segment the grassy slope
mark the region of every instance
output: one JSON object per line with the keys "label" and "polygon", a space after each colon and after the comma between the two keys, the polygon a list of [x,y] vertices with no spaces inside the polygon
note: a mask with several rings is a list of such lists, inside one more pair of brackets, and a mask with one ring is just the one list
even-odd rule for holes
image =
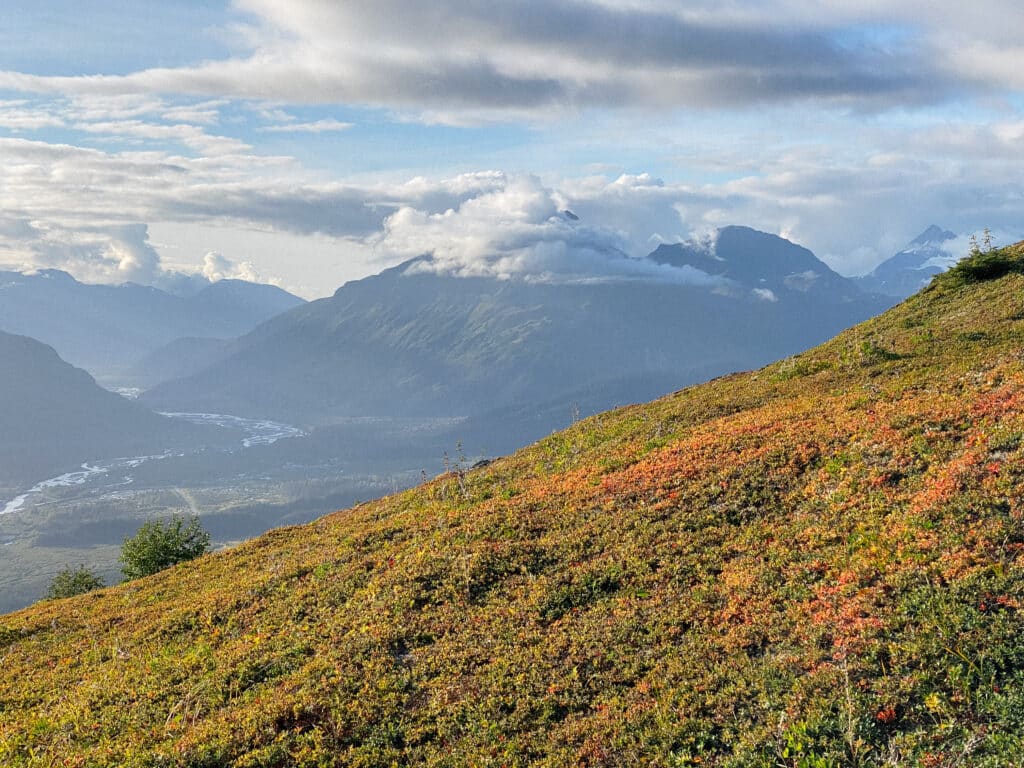
{"label": "grassy slope", "polygon": [[[965,282],[962,269],[896,309],[794,359],[593,418],[477,472],[442,477],[414,490],[288,529],[142,581],[0,617],[0,761],[5,765],[701,765],[827,766],[831,765],[1012,766],[1024,749],[1024,496],[1024,275]],[[1004,266],[1024,271],[1024,245],[1003,251]]]}

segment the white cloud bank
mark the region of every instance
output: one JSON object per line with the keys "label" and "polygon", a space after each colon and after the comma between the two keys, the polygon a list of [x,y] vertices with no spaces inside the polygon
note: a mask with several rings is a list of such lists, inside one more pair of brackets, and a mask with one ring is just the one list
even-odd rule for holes
{"label": "white cloud bank", "polygon": [[[1024,9],[1018,0],[836,0],[732,0],[544,0],[380,0],[366,4],[320,0],[235,0],[233,8],[246,23],[230,54],[191,66],[146,68],[116,76],[97,71],[59,77],[0,71],[0,87],[29,95],[0,102],[0,261],[4,267],[62,267],[87,280],[160,283],[172,268],[228,276],[265,273],[297,286],[303,238],[336,264],[305,295],[330,293],[339,274],[349,278],[429,251],[434,269],[495,276],[636,277],[651,267],[636,259],[656,246],[738,222],[806,244],[843,274],[864,273],[933,222],[961,233],[989,225],[1009,240],[1021,230],[1024,123],[1020,118],[1024,45]],[[298,142],[352,127],[338,118],[297,118],[297,105],[382,107],[390,118],[459,124],[504,120],[564,126],[556,139],[622,119],[604,134],[565,148],[569,159],[588,141],[614,155],[620,141],[638,150],[610,158],[642,172],[536,178],[486,171],[397,180],[332,178],[285,157],[268,156],[252,145],[274,133]],[[722,136],[705,138],[688,123],[700,109],[721,117]],[[658,167],[709,182],[664,182],[641,169]],[[205,244],[196,232],[228,231],[246,246],[233,249],[230,235]],[[529,140],[507,164],[524,168],[534,146]],[[176,250],[175,229],[189,232],[190,254]],[[459,170],[486,165],[452,155],[446,161]],[[287,234],[292,255],[274,252]],[[267,233],[273,244],[259,245],[252,233]],[[919,109],[953,102],[956,110]],[[51,142],[25,139],[42,130]]]}
{"label": "white cloud bank", "polygon": [[[526,276],[536,279],[656,278],[695,281],[701,276],[669,273],[638,260],[662,241],[673,242],[729,224],[743,224],[782,235],[807,246],[844,274],[862,273],[898,250],[936,218],[935,211],[956,211],[956,215],[933,222],[964,234],[988,224],[1008,242],[1020,231],[1021,200],[1016,171],[1024,139],[1004,125],[955,133],[959,155],[935,149],[950,144],[950,132],[926,133],[899,142],[894,139],[864,162],[845,162],[808,148],[757,160],[761,173],[705,185],[668,183],[646,174],[542,180],[487,170],[438,179],[418,177],[399,183],[348,183],[315,181],[290,159],[231,154],[192,158],[151,151],[119,153],[0,137],[0,266],[25,269],[57,266],[89,281],[161,283],[169,269],[159,256],[173,254],[173,269],[243,277],[261,274],[277,277],[285,287],[305,286],[304,295],[326,295],[344,281],[422,254],[433,254],[432,268],[463,275]],[[262,253],[253,232],[295,236],[295,260],[302,260],[301,238],[315,238],[327,261],[320,285],[269,246]],[[243,252],[224,237],[189,254],[174,250],[174,228],[223,228],[247,243]],[[149,242],[149,227],[160,224],[160,243]],[[205,256],[215,250],[233,266]]]}

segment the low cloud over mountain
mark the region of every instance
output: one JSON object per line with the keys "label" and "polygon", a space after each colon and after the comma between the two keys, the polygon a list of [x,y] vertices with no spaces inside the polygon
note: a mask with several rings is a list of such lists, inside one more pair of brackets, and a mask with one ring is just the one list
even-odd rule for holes
{"label": "low cloud over mountain", "polygon": [[385,220],[383,236],[376,242],[379,249],[405,258],[429,253],[430,259],[416,261],[408,270],[466,277],[522,278],[546,282],[640,279],[701,285],[717,285],[723,281],[690,266],[669,265],[628,257],[629,243],[624,233],[590,224],[566,208],[568,202],[562,194],[544,187],[534,176],[511,179],[504,186],[483,193],[439,214],[404,206]]}

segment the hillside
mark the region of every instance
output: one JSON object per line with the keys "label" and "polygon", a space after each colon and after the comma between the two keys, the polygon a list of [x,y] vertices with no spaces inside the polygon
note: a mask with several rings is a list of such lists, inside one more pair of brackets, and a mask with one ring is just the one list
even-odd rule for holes
{"label": "hillside", "polygon": [[31,274],[0,271],[0,330],[35,338],[55,348],[62,358],[108,384],[127,386],[152,383],[152,374],[137,369],[135,364],[160,347],[182,337],[232,338],[246,333],[265,320],[301,304],[303,300],[276,287],[235,280],[216,281],[184,296],[138,284],[100,285],[80,283],[65,271],[44,270]]}
{"label": "hillside", "polygon": [[165,451],[190,445],[212,438],[213,430],[165,418],[98,386],[90,375],[62,360],[52,348],[28,337],[0,332],[0,457],[0,483],[34,481],[77,468],[84,461]]}
{"label": "hillside", "polygon": [[1004,766],[1018,764],[1024,747],[1024,360],[1024,243],[959,266],[901,305],[801,356],[674,393],[656,402],[602,414],[476,471],[450,473],[409,491],[284,530],[145,580],[0,617],[0,763],[12,766],[328,766],[449,765],[504,766]]}
{"label": "hillside", "polygon": [[[656,252],[647,261],[645,278],[562,281],[460,277],[434,272],[429,258],[415,259],[377,275],[343,285],[333,296],[297,308],[270,321],[228,347],[219,361],[190,377],[159,386],[145,393],[143,400],[158,410],[228,412],[319,426],[352,416],[475,416],[508,408],[558,400],[563,414],[577,401],[588,414],[620,404],[646,400],[664,393],[661,383],[669,380],[677,387],[734,370],[755,367],[825,340],[833,334],[880,311],[887,304],[860,291],[853,282],[834,273],[807,250],[778,237],[739,227],[723,228],[709,264],[678,264]],[[553,430],[554,423],[540,419],[547,426],[531,434],[534,439]],[[724,258],[734,269],[720,274]]]}

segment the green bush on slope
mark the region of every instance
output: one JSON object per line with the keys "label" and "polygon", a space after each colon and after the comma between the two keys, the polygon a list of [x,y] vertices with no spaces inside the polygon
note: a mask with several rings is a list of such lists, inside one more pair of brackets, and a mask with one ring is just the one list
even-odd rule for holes
{"label": "green bush on slope", "polygon": [[101,578],[83,565],[79,565],[77,568],[65,567],[54,577],[49,586],[46,599],[59,599],[86,593],[103,587],[104,583]]}
{"label": "green bush on slope", "polygon": [[198,518],[192,517],[187,525],[182,517],[174,516],[168,522],[152,521],[143,525],[135,535],[125,539],[121,551],[122,573],[126,579],[131,580],[154,574],[175,564],[192,560],[207,552],[210,544],[210,536],[200,525]]}

